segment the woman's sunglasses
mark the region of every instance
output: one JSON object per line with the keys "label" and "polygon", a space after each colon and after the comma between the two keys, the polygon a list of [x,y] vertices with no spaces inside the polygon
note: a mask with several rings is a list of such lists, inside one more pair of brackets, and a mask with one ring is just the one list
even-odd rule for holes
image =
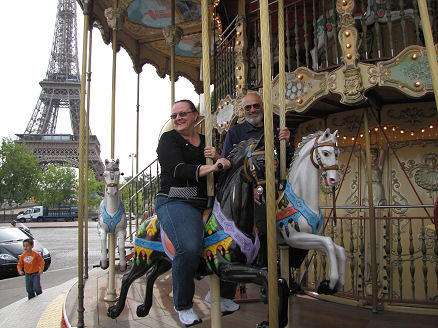
{"label": "woman's sunglasses", "polygon": [[173,114],[170,115],[170,118],[174,120],[175,119],[179,116],[178,115],[182,118],[186,117],[188,114],[193,112],[194,111],[191,111],[187,112],[181,112]]}

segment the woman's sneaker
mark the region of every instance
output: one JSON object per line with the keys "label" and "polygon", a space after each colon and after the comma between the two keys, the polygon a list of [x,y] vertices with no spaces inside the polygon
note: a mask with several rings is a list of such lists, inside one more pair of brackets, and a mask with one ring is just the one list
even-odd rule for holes
{"label": "woman's sneaker", "polygon": [[189,308],[191,309],[183,310],[179,311],[175,309],[175,310],[179,315],[179,320],[187,327],[188,327],[199,323],[203,321],[201,320],[193,309],[194,308]]}
{"label": "woman's sneaker", "polygon": [[[221,311],[222,313],[226,313],[228,314],[236,311],[240,309],[240,306],[236,303],[233,300],[221,297],[220,298],[220,305]],[[211,304],[211,300],[210,291],[209,291],[206,296],[205,299],[206,302],[210,304]]]}

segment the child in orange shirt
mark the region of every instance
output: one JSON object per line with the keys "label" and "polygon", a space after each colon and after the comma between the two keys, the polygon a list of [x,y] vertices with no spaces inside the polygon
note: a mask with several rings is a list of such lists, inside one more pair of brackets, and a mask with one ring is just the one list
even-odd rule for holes
{"label": "child in orange shirt", "polygon": [[23,241],[23,248],[24,252],[20,257],[17,266],[18,273],[21,275],[25,274],[26,290],[28,294],[28,300],[42,293],[42,290],[40,282],[40,276],[43,272],[44,266],[44,261],[40,254],[32,250],[34,245],[33,239],[30,238]]}

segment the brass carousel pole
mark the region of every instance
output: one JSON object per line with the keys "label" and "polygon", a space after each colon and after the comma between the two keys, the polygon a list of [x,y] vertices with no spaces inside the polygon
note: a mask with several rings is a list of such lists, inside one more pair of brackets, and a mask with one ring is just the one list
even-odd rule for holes
{"label": "brass carousel pole", "polygon": [[[285,66],[286,62],[285,55],[285,38],[284,33],[285,29],[284,18],[284,0],[278,0],[278,36],[279,58],[279,97],[280,101],[279,116],[279,123],[280,129],[286,127],[285,117],[286,113],[285,94],[286,94],[285,87]],[[289,246],[279,246],[280,255],[281,275],[289,284],[289,274],[290,270],[289,265]],[[286,179],[286,144],[285,140],[280,140],[280,179],[282,180]],[[288,327],[292,326],[291,325],[290,321],[291,317],[290,308],[288,305]]]}
{"label": "brass carousel pole", "polygon": [[269,275],[268,279],[269,299],[269,323],[271,328],[277,328],[279,323],[277,310],[278,311],[277,260],[277,256],[276,252],[277,248],[275,217],[275,186],[274,163],[274,153],[273,120],[272,97],[271,68],[271,62],[269,20],[268,0],[259,0],[260,8],[260,22],[262,58],[263,86],[264,124],[265,143],[266,193],[267,235],[268,239],[267,243],[268,253],[268,269]]}
{"label": "brass carousel pole", "polygon": [[[136,189],[136,212],[135,210],[136,216],[135,222],[136,226],[136,230],[138,230],[138,224],[139,220],[138,216],[138,178],[137,176],[139,168],[139,115],[139,111],[140,105],[139,101],[140,93],[140,73],[137,73],[137,93],[136,114],[136,120],[137,118],[136,125],[136,172],[135,170],[136,176],[135,183]],[[129,230],[130,240],[132,243],[132,225],[130,221]]]}
{"label": "brass carousel pole", "polygon": [[[202,16],[202,52],[203,74],[204,107],[205,123],[205,139],[206,146],[212,146],[212,123],[210,103],[210,13],[208,0],[201,0]],[[216,328],[221,328],[220,296],[219,278],[214,273],[210,277],[211,307],[211,327]],[[207,193],[208,197],[214,197],[213,180],[213,174],[209,174],[207,177]],[[208,158],[206,160],[206,164],[212,164],[212,159]]]}
{"label": "brass carousel pole", "polygon": [[[171,46],[171,77],[170,75],[171,81],[171,108],[172,108],[175,101],[175,44],[174,42]],[[175,29],[175,0],[171,0],[171,24],[173,29]]]}
{"label": "brass carousel pole", "polygon": [[[111,159],[114,159],[115,155],[115,106],[116,84],[116,68],[117,46],[117,31],[121,28],[123,15],[122,16],[122,11],[118,6],[118,0],[114,0],[114,7],[105,10],[105,14],[109,25],[112,29],[112,43],[113,55],[112,78],[112,91],[111,114]],[[108,244],[109,261],[108,284],[104,300],[111,302],[116,301],[115,282],[115,233],[109,233],[109,246]]]}
{"label": "brass carousel pole", "polygon": [[[432,82],[434,91],[436,106],[438,105],[438,67],[436,55],[436,50],[435,50],[433,37],[428,11],[427,4],[426,0],[418,0],[418,4],[425,42],[426,50],[430,67]],[[437,110],[438,112],[438,107],[437,106]]]}
{"label": "brass carousel pole", "polygon": [[87,51],[88,35],[89,17],[91,10],[91,1],[84,1],[84,6],[83,10],[84,16],[83,41],[83,45],[81,79],[80,110],[79,135],[79,175],[78,198],[78,277],[78,320],[77,327],[84,327],[84,296],[83,257],[83,235],[84,203],[84,159],[85,151],[84,147],[85,135],[84,137],[85,129],[85,91],[87,64]]}
{"label": "brass carousel pole", "polygon": [[364,113],[364,124],[366,147],[366,168],[368,184],[368,194],[369,216],[370,237],[371,255],[371,265],[372,287],[372,311],[377,314],[377,268],[376,245],[376,233],[375,212],[373,195],[372,180],[371,158],[370,147],[370,138],[368,120],[368,110],[369,109],[365,108]]}
{"label": "brass carousel pole", "polygon": [[93,25],[89,24],[89,42],[88,61],[87,84],[87,93],[86,128],[86,138],[85,143],[86,147],[85,154],[85,165],[84,172],[85,174],[84,179],[85,183],[84,198],[86,206],[83,208],[85,209],[84,216],[84,263],[85,267],[84,274],[84,278],[88,280],[88,186],[89,154],[89,136],[90,130],[89,125],[90,97],[91,75],[91,65],[92,43],[92,26]]}

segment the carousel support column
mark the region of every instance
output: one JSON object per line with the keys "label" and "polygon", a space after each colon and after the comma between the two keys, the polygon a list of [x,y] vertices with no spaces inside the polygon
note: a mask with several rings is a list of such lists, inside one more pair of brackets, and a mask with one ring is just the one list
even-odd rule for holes
{"label": "carousel support column", "polygon": [[166,43],[170,48],[170,52],[171,70],[170,74],[171,86],[171,106],[172,108],[175,101],[175,47],[179,42],[183,34],[183,30],[175,25],[175,0],[171,0],[171,24],[163,28],[163,33]]}
{"label": "carousel support column", "polygon": [[375,214],[372,181],[371,159],[370,146],[370,137],[368,121],[368,109],[364,109],[364,124],[366,147],[366,167],[368,183],[368,190],[369,212],[370,239],[371,249],[371,265],[372,287],[372,311],[377,314],[377,272],[376,249],[376,231]]}
{"label": "carousel support column", "polygon": [[[436,105],[438,105],[438,66],[436,56],[436,54],[429,16],[426,0],[418,0],[418,4],[425,42],[428,60],[430,66],[432,82],[434,91]],[[438,106],[437,109],[438,112]]]}
{"label": "carousel support column", "polygon": [[239,0],[238,7],[238,16],[236,20],[236,40],[234,48],[235,64],[235,68],[236,86],[235,84],[237,98],[236,98],[240,100],[246,92],[248,88],[248,83],[247,79],[248,75],[248,60],[246,55],[247,51],[248,42],[246,33],[247,27],[246,23],[245,2],[244,0]]}
{"label": "carousel support column", "polygon": [[[175,45],[174,42],[171,46],[171,77],[170,75],[171,81],[171,108],[172,108],[175,101]],[[175,0],[171,0],[171,22],[172,28],[175,28]]]}
{"label": "carousel support column", "polygon": [[267,229],[268,266],[269,278],[268,276],[269,302],[269,326],[272,328],[277,328],[279,323],[278,320],[278,306],[277,265],[276,261],[277,257],[276,251],[277,249],[275,217],[275,196],[274,155],[273,116],[272,99],[271,66],[271,60],[269,26],[269,13],[267,0],[259,0],[260,14],[261,46],[262,50],[263,92],[264,118],[265,147],[266,175],[266,183]]}
{"label": "carousel support column", "polygon": [[[207,0],[201,0],[202,24],[202,48],[203,80],[204,102],[205,128],[205,139],[206,146],[212,146],[212,121],[210,103],[210,22],[210,14],[209,5],[212,5],[211,1]],[[216,328],[221,328],[220,296],[220,292],[219,279],[217,275],[213,274],[210,278],[211,306],[211,327]],[[208,197],[214,197],[213,182],[213,175],[211,172],[207,177],[207,193]],[[212,164],[212,159],[206,158],[206,164]]]}
{"label": "carousel support column", "polygon": [[[107,8],[105,11],[105,15],[107,19],[108,23],[112,30],[113,65],[112,70],[112,91],[111,114],[111,159],[115,159],[115,105],[116,83],[116,61],[118,44],[117,43],[117,31],[121,29],[124,17],[122,8],[118,8],[118,0],[114,0],[114,8]],[[109,246],[108,244],[109,261],[108,284],[104,301],[113,302],[117,300],[115,289],[115,233],[109,233]]]}
{"label": "carousel support column", "polygon": [[[286,126],[285,121],[286,110],[285,101],[285,67],[286,63],[285,52],[285,38],[284,33],[285,29],[284,8],[284,0],[278,0],[278,36],[279,58],[279,90],[280,110],[279,108],[280,129]],[[285,278],[289,286],[289,246],[280,246],[279,250],[280,253],[281,277]],[[286,145],[285,140],[280,140],[280,179],[282,180],[286,179]],[[291,317],[290,308],[288,305],[288,327],[291,326],[290,322]]]}
{"label": "carousel support column", "polygon": [[84,179],[85,183],[84,200],[85,198],[84,215],[84,263],[85,267],[84,274],[84,278],[88,280],[88,186],[89,154],[89,135],[90,131],[89,124],[90,99],[91,77],[91,65],[92,43],[92,26],[93,25],[89,24],[89,42],[88,61],[87,84],[87,93],[86,128],[86,137],[85,164],[85,174]]}
{"label": "carousel support column", "polygon": [[[140,105],[139,101],[140,93],[140,72],[138,72],[137,75],[137,94],[136,115],[137,122],[136,127],[136,172],[135,170],[136,176],[135,182],[136,190],[136,218],[135,222],[136,226],[136,232],[138,229],[138,219],[139,215],[138,210],[138,178],[139,162],[138,164],[139,158],[139,111]],[[129,226],[130,228],[129,232],[130,236],[130,240],[132,243],[132,227],[131,222]]]}
{"label": "carousel support column", "polygon": [[77,327],[84,327],[84,290],[83,267],[83,229],[84,207],[84,161],[85,121],[85,93],[86,75],[88,32],[89,20],[89,16],[91,12],[91,5],[92,1],[84,1],[84,17],[83,40],[82,67],[80,102],[80,112],[79,135],[79,176],[78,199],[78,278],[78,318]]}

